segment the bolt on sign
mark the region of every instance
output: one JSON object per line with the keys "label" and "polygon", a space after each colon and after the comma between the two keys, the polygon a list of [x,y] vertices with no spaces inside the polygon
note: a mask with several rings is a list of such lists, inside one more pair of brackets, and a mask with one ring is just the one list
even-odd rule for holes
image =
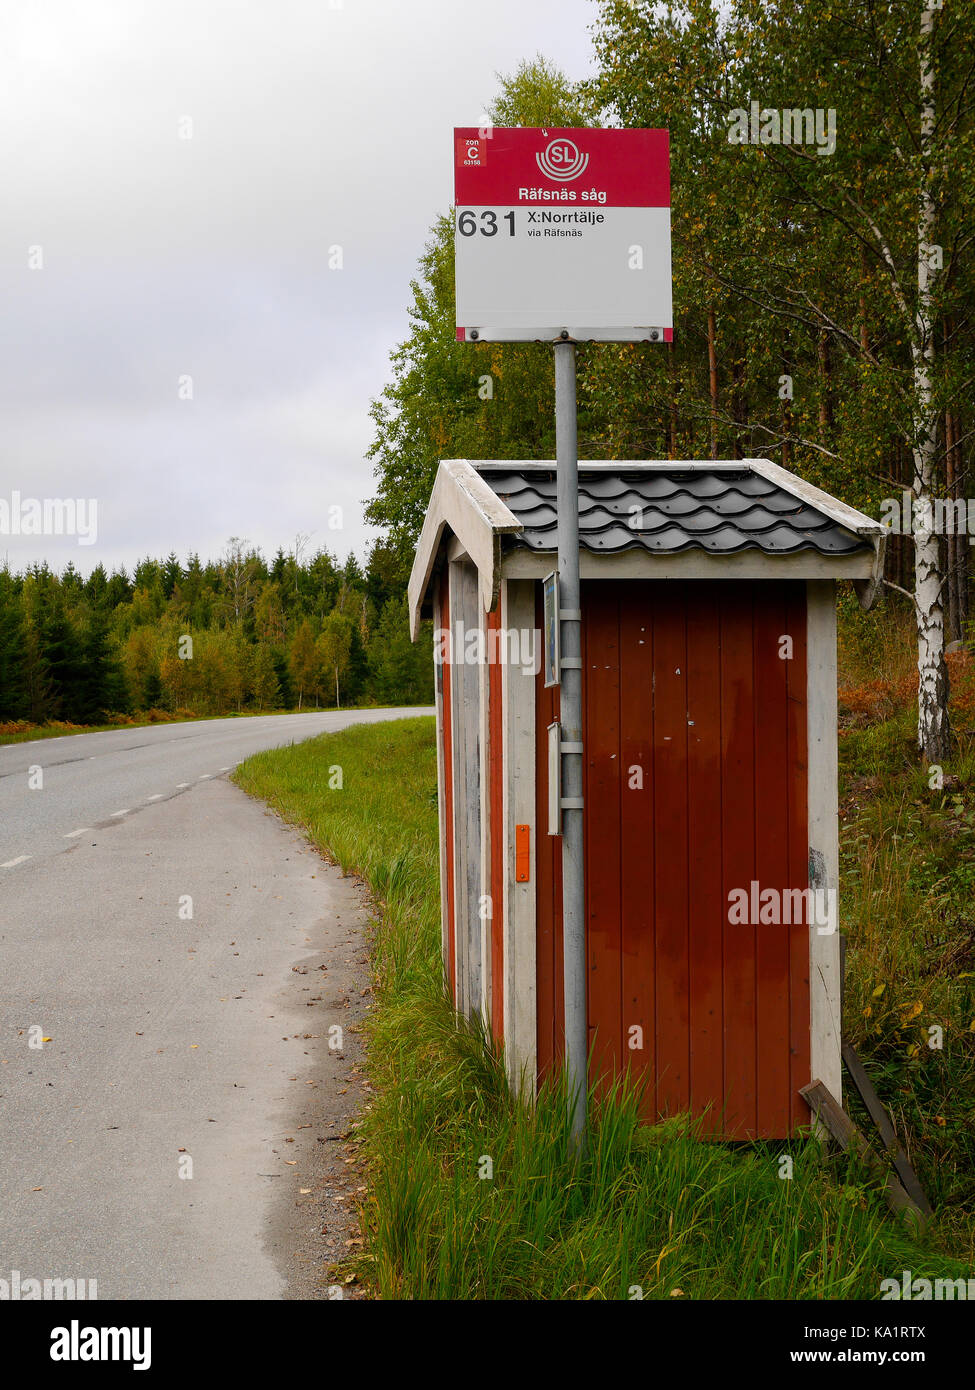
{"label": "bolt on sign", "polygon": [[455,128],[455,256],[457,336],[460,341],[525,341],[542,340],[671,341],[673,329],[671,263],[669,138],[667,130],[563,129]]}

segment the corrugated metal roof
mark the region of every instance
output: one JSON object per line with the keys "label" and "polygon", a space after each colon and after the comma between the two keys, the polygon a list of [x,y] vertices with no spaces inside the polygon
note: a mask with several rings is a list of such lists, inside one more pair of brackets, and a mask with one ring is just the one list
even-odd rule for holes
{"label": "corrugated metal roof", "polygon": [[[580,546],[592,552],[615,553],[639,547],[653,553],[673,553],[696,548],[721,555],[751,549],[779,555],[813,549],[826,556],[839,556],[872,549],[871,543],[801,498],[747,467],[680,467],[589,469],[579,464]],[[556,552],[556,470],[495,464],[473,466],[524,526],[522,533],[504,537],[505,546],[523,546],[534,552]]]}

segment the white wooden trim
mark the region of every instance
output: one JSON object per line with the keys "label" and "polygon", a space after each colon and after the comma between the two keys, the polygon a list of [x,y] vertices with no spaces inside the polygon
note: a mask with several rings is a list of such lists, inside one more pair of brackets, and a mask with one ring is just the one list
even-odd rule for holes
{"label": "white wooden trim", "polygon": [[851,507],[771,461],[758,458],[743,461],[756,473],[814,508],[845,528],[865,537],[880,536],[885,529],[881,522]]}
{"label": "white wooden trim", "polygon": [[[537,1073],[536,905],[536,848],[538,828],[535,821],[535,677],[522,666],[506,661],[502,664],[505,866],[503,936],[504,970],[504,998],[503,1005],[505,1056],[510,1084],[515,1091],[534,1096]],[[528,580],[502,581],[502,623],[507,630],[535,630],[535,585]],[[530,825],[530,874],[528,883],[515,882],[515,825]]]}
{"label": "white wooden trim", "polygon": [[854,585],[861,607],[864,611],[869,611],[884,591],[884,578],[885,556],[888,537],[885,530],[878,538],[876,548],[874,569],[869,579],[865,580],[855,580]]}
{"label": "white wooden trim", "polygon": [[520,522],[466,460],[447,460],[440,463],[418,543],[408,587],[411,634],[414,642],[418,635],[421,611],[444,531],[449,530],[459,538],[477,568],[480,581],[482,605],[486,611],[493,607],[500,585],[500,538],[502,534],[519,532],[523,529]]}
{"label": "white wooden trim", "polygon": [[[490,749],[489,670],[487,659],[487,629],[486,614],[478,603],[478,621],[483,645],[484,659],[478,669],[478,697],[480,824],[480,897],[490,902],[491,884],[491,846],[490,759],[493,750]],[[482,1019],[486,1028],[490,1029],[492,992],[491,930],[492,919],[479,912],[480,936],[480,1002]]]}
{"label": "white wooden trim", "polygon": [[[580,574],[583,579],[730,579],[757,579],[779,581],[790,579],[871,579],[875,566],[874,552],[868,551],[844,557],[830,557],[811,551],[772,555],[753,550],[717,555],[696,549],[670,554],[654,555],[640,548],[610,554],[597,554],[581,549],[580,554]],[[533,552],[519,545],[502,557],[501,569],[503,577],[540,579],[553,569],[555,552]]]}
{"label": "white wooden trim", "polygon": [[[838,825],[837,675],[835,585],[832,581],[814,581],[807,584],[807,688],[809,887],[827,889],[830,900],[838,904],[839,874]],[[842,1035],[839,925],[838,908],[831,922],[833,933],[821,933],[816,924],[810,925],[810,1024],[811,1080],[820,1080],[842,1104],[841,1047]]]}
{"label": "white wooden trim", "polygon": [[[592,460],[579,459],[578,467],[585,471],[602,471],[617,472],[621,471],[724,470],[740,470],[748,467],[752,460]],[[480,473],[492,471],[540,471],[555,472],[556,460],[484,460],[480,461],[469,461],[474,469]]]}
{"label": "white wooden trim", "polygon": [[[443,691],[443,664],[435,660],[435,699],[436,717],[439,850],[441,918],[441,942],[443,963],[446,972],[448,961],[449,906],[447,888],[447,862],[446,781],[444,736],[445,730],[445,715]],[[442,603],[438,584],[434,600],[434,627],[442,627],[441,616]]]}
{"label": "white wooden trim", "polygon": [[[481,798],[480,709],[479,697],[481,665],[464,661],[453,669],[462,676],[458,683],[463,690],[464,768],[463,802],[465,811],[466,924],[467,994],[467,1014],[470,1018],[481,1008],[482,992],[481,920],[480,916],[482,812]],[[464,561],[460,567],[463,574],[463,615],[465,635],[483,628],[483,611],[480,607],[478,591],[478,572],[472,563]]]}
{"label": "white wooden trim", "polygon": [[[465,723],[466,704],[463,675],[464,668],[451,660],[452,750],[454,901],[454,919],[455,1005],[458,1012],[467,1015],[469,1011],[468,924],[468,863],[466,784],[467,742]],[[466,622],[464,604],[464,563],[460,562],[448,565],[451,633],[455,632],[457,622]],[[448,644],[448,660],[453,655]]]}

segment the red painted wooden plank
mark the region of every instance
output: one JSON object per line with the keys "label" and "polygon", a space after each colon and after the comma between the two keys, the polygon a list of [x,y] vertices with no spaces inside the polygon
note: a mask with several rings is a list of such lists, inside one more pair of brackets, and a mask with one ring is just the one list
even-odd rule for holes
{"label": "red painted wooden plank", "polygon": [[[756,937],[757,1097],[756,1124],[761,1135],[788,1135],[792,1105],[790,1091],[790,1010],[789,1003],[790,927],[785,924],[786,890],[791,887],[789,869],[788,659],[783,639],[790,638],[785,599],[779,584],[763,584],[755,590],[753,633],[756,822],[755,869],[760,908]],[[762,894],[771,890],[775,897],[762,903]]]}
{"label": "red painted wooden plank", "polygon": [[622,1062],[645,1087],[642,1112],[652,1123],[656,1118],[653,863],[653,770],[650,697],[652,680],[654,585],[648,581],[637,581],[627,586],[620,601],[620,777],[622,1012],[621,1024]]}
{"label": "red painted wooden plank", "polygon": [[[728,889],[744,889],[750,909],[752,880],[778,890],[806,884],[805,590],[746,584],[583,584],[584,735],[586,742],[586,855],[590,1025],[597,1034],[594,1073],[607,1075],[631,1064],[656,1081],[656,1101],[663,1113],[689,1107],[698,1115],[712,1102],[710,1130],[730,1137],[785,1136],[792,1121],[807,1118],[792,1093],[808,1078],[808,952],[805,928],[729,922]],[[547,814],[546,730],[555,713],[555,700],[538,676],[536,710],[538,1053],[540,1077],[562,1058],[561,841],[541,833]],[[646,1018],[652,1022],[644,1058],[628,1048],[628,1028]],[[793,660],[779,664],[778,637],[793,636]],[[632,766],[643,766],[646,799],[628,782]],[[647,1114],[656,1117],[652,1093]]]}
{"label": "red painted wooden plank", "polygon": [[654,835],[654,863],[656,1018],[657,1094],[660,1113],[673,1113],[688,1108],[690,1096],[688,936],[687,739],[687,662],[686,615],[682,585],[661,582],[655,607],[653,665]]}
{"label": "red painted wooden plank", "polygon": [[694,1115],[706,1115],[702,1131],[719,1134],[722,1125],[721,1102],[723,1087],[723,926],[728,906],[723,891],[721,848],[722,769],[720,631],[717,588],[711,583],[695,583],[687,585],[687,729],[689,948],[690,1103]]}
{"label": "red painted wooden plank", "polygon": [[[753,638],[753,584],[736,580],[723,585],[720,592],[722,734],[724,761],[720,815],[722,824],[722,883],[726,905],[732,889],[749,891],[755,872],[754,703]],[[724,1135],[731,1138],[753,1138],[756,1133],[756,1064],[757,1030],[755,995],[755,926],[731,921],[726,907],[724,919],[724,1088],[725,1106]]]}
{"label": "red painted wooden plank", "polygon": [[[788,814],[789,826],[789,879],[801,888],[808,883],[808,837],[807,614],[805,585],[796,581],[786,588],[788,630],[793,639],[793,656],[787,667],[788,695],[788,760],[790,779]],[[790,957],[791,1075],[790,1084],[792,1125],[807,1125],[810,1120],[809,1106],[799,1093],[800,1088],[812,1080],[810,1054],[810,973],[809,932],[799,924],[790,930]]]}
{"label": "red painted wooden plank", "polygon": [[504,653],[492,644],[491,633],[501,633],[501,600],[494,610],[486,615],[489,647],[488,696],[489,749],[488,754],[490,810],[490,888],[492,913],[491,922],[491,1027],[495,1042],[502,1043],[504,1036],[504,969],[503,932],[505,835],[504,830],[502,712],[502,661]]}
{"label": "red painted wooden plank", "polygon": [[621,1062],[621,1007],[620,772],[620,730],[619,585],[594,582],[583,587],[583,609],[587,638],[584,672],[584,799],[588,973],[589,1043],[593,1078],[609,1079]]}
{"label": "red painted wooden plank", "polygon": [[[456,1002],[454,846],[453,821],[453,760],[451,704],[452,672],[449,656],[449,642],[446,657],[442,665],[444,768],[444,807],[446,872],[447,928],[447,958],[445,966],[451,999]],[[440,591],[441,629],[450,635],[449,570],[445,567],[441,578]]]}

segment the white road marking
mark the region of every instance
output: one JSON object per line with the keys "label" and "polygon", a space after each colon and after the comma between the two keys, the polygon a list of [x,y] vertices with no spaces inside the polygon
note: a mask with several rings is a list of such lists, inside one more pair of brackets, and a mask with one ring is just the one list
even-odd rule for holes
{"label": "white road marking", "polygon": [[21,855],[0,865],[0,868],[11,868],[33,857],[29,855]]}
{"label": "white road marking", "polygon": [[151,802],[162,798],[164,794],[155,794],[148,797],[147,801]]}
{"label": "white road marking", "polygon": [[178,788],[184,788],[190,786],[191,784],[187,782],[176,784]]}
{"label": "white road marking", "polygon": [[224,771],[231,770],[230,766],[220,767],[220,771]]}
{"label": "white road marking", "polygon": [[67,833],[62,838],[75,838],[89,832],[89,828],[83,827]]}
{"label": "white road marking", "polygon": [[125,815],[129,813],[129,808],[124,809],[110,814],[114,817],[120,817]]}
{"label": "white road marking", "polygon": [[202,774],[197,780],[211,780],[211,775],[209,774]]}

